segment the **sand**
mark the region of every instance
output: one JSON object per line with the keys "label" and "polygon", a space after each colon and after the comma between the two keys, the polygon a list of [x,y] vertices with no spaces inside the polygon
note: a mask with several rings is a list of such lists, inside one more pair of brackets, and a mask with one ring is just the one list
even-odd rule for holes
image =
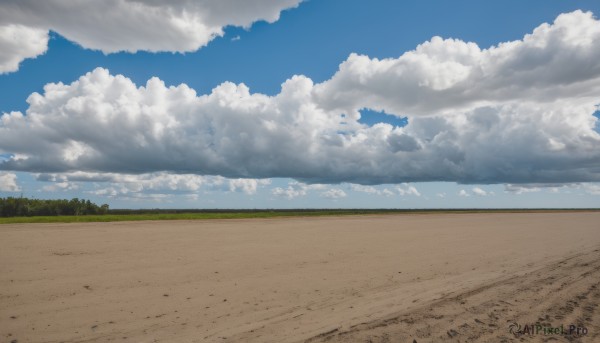
{"label": "sand", "polygon": [[[382,215],[307,218],[59,224],[0,225],[0,342],[292,342],[452,342],[549,341],[600,342],[600,213],[525,213]],[[579,337],[536,334],[517,337],[508,330],[512,322],[522,325],[536,324],[567,329],[572,324],[587,330],[587,334]]]}

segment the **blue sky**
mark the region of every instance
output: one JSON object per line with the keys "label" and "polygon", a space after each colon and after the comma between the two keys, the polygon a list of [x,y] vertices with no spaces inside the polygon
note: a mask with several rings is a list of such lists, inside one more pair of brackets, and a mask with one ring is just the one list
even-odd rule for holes
{"label": "blue sky", "polygon": [[[600,138],[596,124],[589,124],[599,100],[598,36],[598,1],[506,1],[500,2],[292,0],[276,5],[256,0],[253,14],[241,15],[235,1],[221,14],[203,6],[185,9],[199,14],[199,23],[217,27],[204,36],[192,31],[183,34],[159,21],[155,26],[173,35],[163,42],[150,28],[132,28],[112,18],[114,12],[102,13],[111,29],[103,32],[93,18],[72,24],[55,23],[33,2],[22,3],[31,10],[24,15],[11,0],[0,6],[0,46],[25,56],[13,71],[6,61],[0,79],[0,112],[6,115],[0,127],[0,196],[22,195],[41,198],[87,198],[119,208],[169,207],[174,208],[382,207],[401,208],[492,207],[600,207]],[[96,118],[120,115],[116,105],[100,95],[109,92],[137,92],[130,86],[111,82],[119,74],[140,88],[153,76],[164,82],[163,108],[142,95],[125,108],[155,106],[144,120],[132,113],[128,121],[94,125]],[[25,40],[9,41],[16,34],[1,27],[31,27],[38,36],[47,32],[48,46],[33,45],[26,54]],[[93,1],[73,9],[65,1],[53,0],[48,4],[64,15],[89,17],[94,10]],[[66,104],[75,99],[109,107],[110,114],[72,110]],[[216,98],[205,103],[183,91],[168,93],[168,87],[184,84],[201,97],[212,93]],[[311,100],[282,96],[284,82],[296,93],[310,88]],[[240,91],[239,84],[247,86],[248,96],[224,105],[216,105]],[[522,48],[501,47],[488,55],[480,51],[513,41],[522,43]],[[219,140],[211,154],[195,153],[216,136]],[[252,123],[260,120],[272,126],[265,137]],[[160,20],[143,13],[130,12],[131,20]],[[562,51],[572,48],[581,59],[571,63]],[[44,91],[44,85],[62,83],[69,89]],[[68,86],[81,78],[95,90]],[[575,66],[562,74],[555,68],[566,61]],[[37,104],[25,100],[36,91],[44,98]],[[544,42],[540,60],[526,50],[537,48]],[[19,111],[25,116],[7,123],[8,113]],[[552,28],[546,33],[531,34],[545,22]],[[239,87],[215,92],[226,81]],[[218,132],[210,139],[199,135],[207,129]],[[170,132],[168,122],[187,124]],[[206,121],[187,118],[188,114],[207,116]],[[475,71],[483,68],[491,74],[478,78]],[[159,136],[146,136],[152,127],[161,132]],[[287,82],[295,75],[302,75],[299,82]],[[524,35],[533,35],[531,46]],[[136,141],[141,147],[128,149]],[[94,129],[104,132],[95,138]],[[317,136],[323,142],[312,145]],[[101,150],[114,143],[113,150]]]}

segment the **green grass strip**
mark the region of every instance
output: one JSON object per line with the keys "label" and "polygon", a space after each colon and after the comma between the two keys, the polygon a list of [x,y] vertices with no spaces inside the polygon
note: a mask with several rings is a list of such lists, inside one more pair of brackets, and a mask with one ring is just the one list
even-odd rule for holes
{"label": "green grass strip", "polygon": [[126,214],[89,215],[79,216],[42,216],[20,217],[0,217],[0,224],[31,223],[64,223],[87,222],[144,221],[169,220],[191,220],[224,219],[267,218],[285,217],[328,216],[351,215],[378,214],[419,214],[452,213],[526,213],[531,212],[535,213],[556,212],[576,212],[599,211],[596,209],[461,209],[457,210],[447,209],[421,210],[363,210],[357,209],[355,210],[319,210],[311,211],[307,210],[297,211],[284,211],[280,210],[270,211],[254,211],[231,212],[226,211],[216,212],[184,213],[158,213]]}

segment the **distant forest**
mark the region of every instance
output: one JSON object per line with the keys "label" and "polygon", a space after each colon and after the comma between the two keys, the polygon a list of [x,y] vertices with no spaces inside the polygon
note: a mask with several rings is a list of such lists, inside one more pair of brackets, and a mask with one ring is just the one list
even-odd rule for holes
{"label": "distant forest", "polygon": [[109,205],[105,204],[99,206],[89,200],[75,198],[70,200],[64,199],[50,200],[32,199],[21,197],[9,197],[5,198],[0,198],[0,217],[45,216],[84,215],[90,215],[107,214],[109,210]]}

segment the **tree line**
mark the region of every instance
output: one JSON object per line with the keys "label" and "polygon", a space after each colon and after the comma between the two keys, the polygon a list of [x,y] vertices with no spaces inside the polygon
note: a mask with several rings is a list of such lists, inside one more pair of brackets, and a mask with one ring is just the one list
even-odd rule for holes
{"label": "tree line", "polygon": [[32,199],[21,197],[8,197],[6,198],[0,198],[0,217],[35,216],[84,215],[95,215],[108,213],[109,209],[109,205],[105,204],[99,206],[89,200],[74,198],[70,200],[64,199],[47,200],[39,199]]}

